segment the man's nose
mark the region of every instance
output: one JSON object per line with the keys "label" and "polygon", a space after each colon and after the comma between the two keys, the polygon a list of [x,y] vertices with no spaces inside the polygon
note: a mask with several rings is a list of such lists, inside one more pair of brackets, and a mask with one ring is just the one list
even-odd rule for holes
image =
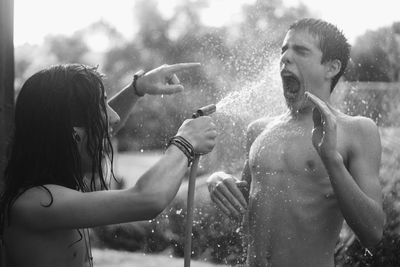
{"label": "man's nose", "polygon": [[288,50],[287,50],[281,54],[281,61],[280,59],[281,64],[290,64],[292,61],[292,56],[290,51]]}

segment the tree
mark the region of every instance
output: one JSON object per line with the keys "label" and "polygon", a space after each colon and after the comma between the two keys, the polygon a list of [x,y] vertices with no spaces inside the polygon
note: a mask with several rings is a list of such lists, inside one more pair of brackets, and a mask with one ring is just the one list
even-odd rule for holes
{"label": "tree", "polygon": [[[1,181],[0,192],[3,188],[2,184],[3,182],[3,173],[6,162],[6,152],[9,141],[10,134],[12,131],[13,125],[14,93],[14,59],[13,36],[13,10],[14,5],[13,0],[2,0],[0,3],[0,35],[3,39],[0,43],[0,183]],[[0,266],[2,262],[0,258]]]}
{"label": "tree", "polygon": [[367,81],[398,82],[400,77],[400,22],[398,22],[389,27],[384,27],[374,31],[368,31],[357,39],[352,49],[351,60],[347,71],[345,74],[345,78],[350,81]]}
{"label": "tree", "polygon": [[[157,2],[153,0],[139,1],[135,9],[138,31],[134,39],[128,42],[124,46],[116,47],[107,53],[104,65],[108,73],[112,73],[109,80],[114,86],[122,81],[126,84],[131,81],[132,70],[140,68],[150,69],[164,63],[189,62],[202,62],[202,68],[187,75],[184,73],[180,75],[182,82],[187,85],[185,93],[170,97],[145,99],[137,104],[136,110],[143,111],[130,117],[126,125],[119,135],[120,144],[135,144],[132,140],[143,140],[150,138],[154,140],[146,143],[145,148],[151,148],[161,147],[166,139],[193,110],[203,105],[217,102],[230,91],[240,89],[244,83],[256,80],[265,67],[269,65],[272,58],[278,58],[282,40],[289,24],[295,20],[309,15],[307,9],[301,5],[296,8],[286,8],[280,0],[268,1],[258,1],[251,5],[246,5],[243,9],[243,21],[238,25],[228,25],[218,28],[205,26],[201,20],[201,9],[208,6],[209,1],[183,1],[176,7],[172,16],[168,18],[163,17],[157,6]],[[124,143],[123,139],[130,139]],[[130,149],[127,145],[123,149]],[[135,148],[142,145],[136,144]]]}

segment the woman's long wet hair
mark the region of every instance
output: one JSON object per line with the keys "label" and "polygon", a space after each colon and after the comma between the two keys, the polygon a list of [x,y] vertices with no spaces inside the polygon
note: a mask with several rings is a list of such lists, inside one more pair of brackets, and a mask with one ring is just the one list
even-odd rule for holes
{"label": "woman's long wet hair", "polygon": [[[78,64],[67,64],[54,66],[36,73],[25,82],[18,96],[15,108],[15,128],[8,162],[5,172],[5,185],[0,204],[2,214],[10,214],[10,210],[17,197],[30,188],[39,186],[47,190],[51,198],[49,207],[54,199],[51,193],[44,185],[49,184],[54,184],[85,192],[108,188],[107,176],[114,177],[112,169],[113,152],[108,129],[108,119],[102,75],[94,68]],[[85,178],[82,170],[80,154],[73,133],[73,127],[85,127],[88,136],[87,151],[92,160],[92,176]]]}

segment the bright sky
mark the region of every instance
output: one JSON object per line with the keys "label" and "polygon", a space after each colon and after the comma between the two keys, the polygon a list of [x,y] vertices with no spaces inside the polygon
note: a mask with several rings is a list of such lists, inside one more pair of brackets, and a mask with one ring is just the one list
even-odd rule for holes
{"label": "bright sky", "polygon": [[[134,26],[133,9],[136,0],[14,0],[15,21],[14,26],[14,42],[16,46],[26,43],[36,44],[41,43],[45,35],[52,34],[64,34],[68,35],[101,19],[110,23],[128,38],[135,32]],[[369,29],[373,30],[384,26],[388,26],[396,21],[400,21],[399,0],[335,0],[331,1],[321,0],[282,0],[288,6],[295,6],[302,1],[310,10],[321,18],[333,23],[343,30],[350,42],[354,42],[355,38]],[[211,0],[210,5],[203,13],[204,22],[216,26],[235,22],[240,20],[240,8],[243,3],[251,3],[255,0]],[[167,17],[172,13],[174,6],[181,0],[158,0],[160,10]]]}

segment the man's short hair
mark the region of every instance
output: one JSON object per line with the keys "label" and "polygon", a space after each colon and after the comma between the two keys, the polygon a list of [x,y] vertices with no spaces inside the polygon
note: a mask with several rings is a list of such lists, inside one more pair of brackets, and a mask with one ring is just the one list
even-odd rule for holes
{"label": "man's short hair", "polygon": [[338,29],[335,25],[322,20],[309,18],[305,18],[295,22],[289,26],[289,30],[304,30],[308,31],[312,35],[319,39],[319,47],[322,52],[322,57],[321,64],[333,60],[339,60],[341,63],[341,68],[337,75],[332,79],[331,88],[332,92],[340,78],[343,74],[347,66],[349,59],[351,46],[348,42],[342,31]]}

